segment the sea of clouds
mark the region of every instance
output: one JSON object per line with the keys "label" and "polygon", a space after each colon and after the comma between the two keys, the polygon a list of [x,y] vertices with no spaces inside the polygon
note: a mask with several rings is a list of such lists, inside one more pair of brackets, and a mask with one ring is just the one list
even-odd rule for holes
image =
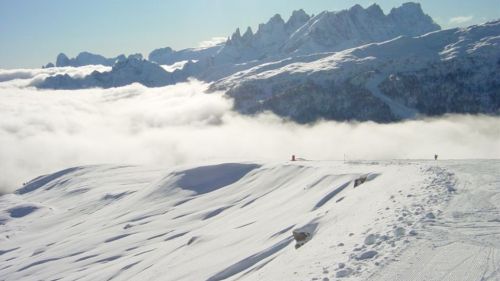
{"label": "sea of clouds", "polygon": [[292,154],[310,160],[342,160],[345,154],[350,160],[384,159],[431,159],[436,152],[443,158],[500,158],[500,118],[487,116],[453,115],[390,124],[360,123],[319,122],[313,125],[299,125],[282,119],[268,113],[257,116],[244,116],[231,111],[232,102],[220,93],[206,94],[207,84],[196,81],[159,88],[149,88],[136,84],[120,88],[76,90],[39,90],[31,85],[56,72],[76,76],[83,76],[95,70],[95,67],[24,70],[0,70],[0,193],[10,192],[20,187],[22,183],[41,175],[69,167],[96,164],[146,164],[167,166],[204,161],[287,161]]}

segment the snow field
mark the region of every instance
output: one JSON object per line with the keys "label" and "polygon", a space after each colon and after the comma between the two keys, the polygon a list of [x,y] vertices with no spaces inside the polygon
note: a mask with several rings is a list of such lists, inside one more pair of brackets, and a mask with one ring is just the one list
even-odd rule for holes
{"label": "snow field", "polygon": [[[16,193],[0,197],[0,262],[0,276],[6,280],[284,280],[362,280],[380,268],[397,260],[402,250],[415,241],[433,220],[429,214],[441,215],[441,206],[452,197],[448,187],[454,185],[454,178],[443,169],[426,162],[362,162],[354,163],[305,161],[281,163],[235,163],[194,165],[168,169],[130,166],[92,166],[73,168],[33,180]],[[303,231],[309,236],[303,245],[296,249],[292,231]]]}

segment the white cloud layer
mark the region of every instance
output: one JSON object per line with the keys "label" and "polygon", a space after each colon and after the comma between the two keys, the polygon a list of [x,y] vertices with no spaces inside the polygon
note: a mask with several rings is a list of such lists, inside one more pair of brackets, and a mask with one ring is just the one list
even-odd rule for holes
{"label": "white cloud layer", "polygon": [[203,41],[199,43],[199,47],[204,48],[215,46],[222,43],[226,42],[227,38],[228,37],[214,37],[209,40]]}
{"label": "white cloud layer", "polygon": [[[70,91],[39,90],[25,86],[47,74],[47,70],[23,70],[17,75],[8,74],[19,79],[9,80],[5,71],[0,71],[0,76],[8,81],[0,82],[0,191],[6,192],[19,188],[22,183],[40,175],[73,166],[108,163],[169,165],[193,162],[218,160],[225,161],[268,160],[286,161],[293,154],[307,159],[330,160],[343,158],[344,153],[351,159],[431,158],[436,152],[443,158],[500,158],[500,118],[483,116],[453,116],[391,124],[322,122],[307,126],[286,122],[271,114],[264,114],[257,117],[242,116],[231,111],[231,102],[219,93],[205,95],[207,85],[196,81],[160,88],[146,88],[137,84],[119,88]],[[82,75],[78,69],[62,69],[73,75]]]}
{"label": "white cloud layer", "polygon": [[474,16],[458,16],[450,19],[449,22],[451,24],[458,25],[462,24],[467,23],[473,20]]}

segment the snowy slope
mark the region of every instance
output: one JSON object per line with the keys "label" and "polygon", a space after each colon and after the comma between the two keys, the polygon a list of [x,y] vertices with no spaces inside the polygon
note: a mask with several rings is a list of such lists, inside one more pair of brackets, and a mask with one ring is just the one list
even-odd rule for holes
{"label": "snowy slope", "polygon": [[[409,270],[413,267],[400,258],[396,263],[394,259],[404,250],[411,251],[413,246],[441,231],[437,226],[446,225],[449,212],[445,207],[450,198],[463,198],[462,193],[485,195],[494,198],[498,193],[498,162],[489,162],[490,169],[479,175],[480,184],[459,181],[464,170],[475,180],[473,172],[481,168],[481,162],[458,162],[462,169],[452,173],[447,166],[454,168],[455,162],[448,163],[395,161],[350,163],[304,161],[283,163],[213,163],[170,168],[159,168],[124,166],[93,166],[72,168],[35,179],[13,194],[0,197],[0,280],[274,280],[336,280],[343,275],[346,280],[365,280],[386,266]],[[297,249],[291,233],[295,231],[310,235],[309,241]],[[495,220],[499,206],[485,204]],[[460,208],[459,201],[449,207]],[[356,186],[358,179],[367,180]],[[489,224],[493,226],[499,223],[492,220]],[[484,239],[475,243],[488,243]],[[431,265],[437,270],[440,264]],[[465,278],[456,280],[478,280]]]}

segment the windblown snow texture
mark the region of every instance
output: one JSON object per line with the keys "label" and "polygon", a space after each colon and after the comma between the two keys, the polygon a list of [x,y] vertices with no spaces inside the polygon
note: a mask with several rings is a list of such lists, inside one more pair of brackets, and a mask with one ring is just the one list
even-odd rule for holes
{"label": "windblown snow texture", "polygon": [[[493,262],[498,244],[498,205],[493,202],[498,195],[498,161],[405,162],[401,161],[340,163],[308,161],[291,163],[211,163],[166,169],[129,166],[93,166],[73,168],[37,178],[16,193],[0,197],[0,275],[7,280],[243,280],[335,280],[340,277],[350,280],[443,280],[444,274],[454,280],[480,280],[482,276],[498,276],[498,265]],[[292,232],[309,237],[297,250]]]}

